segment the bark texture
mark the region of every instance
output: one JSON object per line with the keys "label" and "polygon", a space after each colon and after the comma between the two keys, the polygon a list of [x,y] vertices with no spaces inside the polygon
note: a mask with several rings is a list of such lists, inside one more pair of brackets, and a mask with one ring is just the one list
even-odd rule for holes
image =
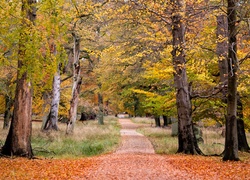
{"label": "bark texture", "polygon": [[60,98],[60,87],[61,81],[60,74],[60,70],[58,70],[58,72],[54,75],[53,82],[52,96],[52,100],[50,110],[50,112],[44,125],[43,130],[58,130],[58,124],[57,126],[58,118],[58,113]]}
{"label": "bark texture", "polygon": [[33,157],[33,154],[31,146],[32,116],[32,93],[31,88],[32,90],[30,79],[26,70],[29,63],[26,56],[28,50],[26,49],[25,45],[30,36],[28,33],[31,25],[26,21],[29,20],[33,25],[35,20],[36,16],[35,0],[28,0],[26,1],[22,1],[22,9],[21,9],[23,21],[21,28],[19,43],[18,60],[18,67],[15,96],[13,115],[9,132],[7,138],[3,147],[2,148],[1,153],[8,156],[19,156],[31,158]]}
{"label": "bark texture", "polygon": [[[228,91],[227,87],[228,81],[228,65],[227,61],[228,51],[228,44],[227,40],[228,32],[228,28],[227,17],[224,15],[220,15],[218,16],[217,17],[217,48],[216,52],[217,52],[219,66],[220,74],[220,82],[222,90],[222,100],[225,104],[227,101],[227,95]],[[239,94],[237,93],[237,124],[238,144],[238,149],[241,151],[248,151],[250,150],[249,146],[247,142],[244,126],[243,115],[243,109],[241,99]]]}
{"label": "bark texture", "polygon": [[191,116],[192,112],[191,105],[191,101],[189,92],[189,88],[186,70],[185,66],[186,62],[184,49],[185,43],[185,26],[183,22],[184,21],[183,16],[185,12],[185,4],[184,0],[172,0],[173,9],[172,16],[172,32],[173,40],[172,44],[173,48],[172,54],[173,60],[173,64],[175,71],[174,76],[174,80],[177,93],[176,94],[176,98],[178,118],[178,153],[193,154],[200,154],[201,152],[198,147],[198,145],[193,132],[192,120]]}
{"label": "bark texture", "polygon": [[81,72],[80,59],[79,61],[80,47],[80,39],[77,35],[73,33],[74,43],[74,54],[73,73],[73,81],[72,94],[72,98],[70,103],[69,118],[69,119],[67,123],[66,134],[74,133],[73,132],[75,123],[77,116],[77,110],[79,98],[80,90],[82,82]]}
{"label": "bark texture", "polygon": [[244,125],[243,116],[243,107],[240,96],[239,95],[238,93],[237,98],[237,127],[238,143],[238,150],[246,152],[249,152],[250,150],[250,148],[247,141]]}
{"label": "bark texture", "polygon": [[222,91],[222,99],[226,104],[227,87],[228,71],[227,56],[228,52],[227,33],[228,32],[227,29],[228,28],[227,17],[224,15],[218,15],[217,18],[217,34],[216,32],[217,40],[217,46],[216,51],[218,58],[219,70],[220,76],[220,80]]}
{"label": "bark texture", "polygon": [[237,125],[237,72],[238,66],[236,54],[237,53],[236,38],[236,2],[233,0],[228,0],[227,12],[228,24],[228,43],[229,41],[228,50],[228,87],[227,108],[226,127],[226,131],[225,148],[223,160],[239,160],[238,153],[238,146]]}

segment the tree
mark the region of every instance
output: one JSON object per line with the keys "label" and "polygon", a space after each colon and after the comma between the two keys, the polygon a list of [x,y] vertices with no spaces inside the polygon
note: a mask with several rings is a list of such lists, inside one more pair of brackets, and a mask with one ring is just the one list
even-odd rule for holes
{"label": "tree", "polygon": [[52,97],[51,106],[49,114],[43,127],[41,128],[44,130],[58,130],[58,124],[57,126],[58,118],[58,113],[60,98],[60,86],[61,82],[60,73],[60,66],[59,64],[58,70],[54,76],[53,80]]}
{"label": "tree", "polygon": [[80,38],[77,34],[73,33],[72,33],[74,41],[74,54],[73,73],[73,81],[72,94],[72,98],[70,102],[69,119],[67,123],[66,134],[74,133],[73,132],[75,123],[77,116],[77,110],[79,98],[80,90],[82,82],[81,70],[81,66],[79,57],[80,51]]}
{"label": "tree", "polygon": [[[228,47],[227,40],[228,28],[227,17],[223,14],[221,14],[217,16],[217,47],[216,52],[218,56],[219,61],[220,81],[220,85],[222,89],[222,100],[225,104],[227,101],[227,93],[228,66],[227,61]],[[249,151],[250,149],[246,138],[244,125],[243,116],[243,106],[239,92],[237,92],[237,125],[238,145],[238,149],[241,151]]]}
{"label": "tree", "polygon": [[238,64],[236,55],[237,51],[237,40],[236,36],[237,34],[236,23],[237,19],[236,18],[236,14],[237,6],[235,1],[233,0],[228,0],[227,8],[228,30],[228,56],[227,60],[228,66],[228,90],[227,105],[226,128],[225,148],[223,160],[225,161],[228,160],[239,160],[238,153],[238,146],[237,125],[237,76]]}
{"label": "tree", "polygon": [[[43,113],[45,117],[43,119],[42,130],[58,130],[57,121],[58,123],[59,108],[61,92],[61,83],[69,78],[69,76],[61,80],[61,74],[63,78],[64,73],[68,73],[65,65],[69,64],[70,58],[66,58],[66,50],[70,49],[69,54],[72,52],[71,48],[68,48],[68,39],[67,34],[70,30],[66,29],[70,26],[69,21],[69,17],[71,17],[71,13],[69,10],[66,14],[64,10],[68,9],[68,4],[63,0],[52,1],[50,0],[43,0],[39,5],[39,16],[38,18],[39,26],[45,37],[44,40],[45,42],[43,47],[44,53],[43,58],[49,62],[46,64],[51,65],[45,70],[48,80],[44,83],[47,84],[48,89],[44,89],[42,93],[44,98],[46,93],[51,94],[50,107],[49,112],[44,109]],[[53,78],[53,82],[48,81]],[[61,114],[67,114],[61,111]],[[62,100],[60,104],[63,104]],[[52,85],[52,91],[51,88],[51,83]]]}
{"label": "tree", "polygon": [[22,0],[21,14],[22,18],[21,30],[19,38],[18,64],[17,82],[15,96],[13,116],[11,123],[10,129],[6,140],[4,145],[1,150],[2,154],[10,156],[21,156],[31,158],[34,156],[32,151],[31,144],[32,118],[32,87],[28,70],[29,64],[28,58],[31,57],[28,51],[27,46],[27,42],[32,44],[32,29],[36,16],[36,9],[35,5],[37,0]]}
{"label": "tree", "polygon": [[202,154],[199,148],[193,131],[193,127],[191,113],[192,115],[192,109],[190,95],[188,80],[187,79],[186,68],[185,66],[186,62],[184,48],[185,50],[185,29],[184,20],[183,16],[185,12],[185,4],[183,0],[172,0],[173,11],[171,16],[172,20],[172,38],[173,36],[172,44],[173,48],[172,52],[174,71],[175,69],[174,75],[174,79],[176,91],[176,100],[178,119],[178,144],[179,146],[177,151],[178,153],[193,154]]}

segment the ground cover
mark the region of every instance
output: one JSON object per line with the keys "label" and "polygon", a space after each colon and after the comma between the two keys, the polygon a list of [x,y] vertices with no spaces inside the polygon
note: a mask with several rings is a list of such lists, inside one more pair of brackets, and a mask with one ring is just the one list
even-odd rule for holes
{"label": "ground cover", "polygon": [[[141,179],[158,180],[166,179],[177,180],[181,179],[204,180],[216,179],[227,180],[238,180],[249,179],[250,175],[250,159],[248,153],[242,153],[240,156],[242,161],[234,162],[225,162],[220,157],[197,156],[178,154],[161,155],[157,154],[138,151],[138,144],[131,143],[136,141],[131,141],[130,146],[135,147],[135,152],[131,151],[131,147],[123,146],[128,139],[142,138],[144,136],[134,131],[147,131],[151,128],[157,134],[152,137],[162,139],[162,134],[166,133],[164,129],[151,127],[151,124],[139,123],[135,124],[128,120],[118,120],[121,124],[122,141],[120,143],[119,151],[115,151],[112,153],[106,153],[101,155],[89,157],[69,158],[62,157],[55,159],[42,158],[29,160],[24,158],[0,158],[0,179],[8,180],[17,179],[59,179],[76,180],[80,179],[103,180],[101,179],[110,180],[116,179],[121,180],[130,179],[137,180]],[[146,144],[143,143],[139,146],[145,146],[145,148],[152,148]],[[127,148],[129,151],[125,152]]]}

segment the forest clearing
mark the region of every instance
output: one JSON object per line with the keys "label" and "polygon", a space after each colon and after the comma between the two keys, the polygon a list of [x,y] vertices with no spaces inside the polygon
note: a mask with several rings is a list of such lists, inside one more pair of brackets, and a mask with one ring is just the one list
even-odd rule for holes
{"label": "forest clearing", "polygon": [[[0,179],[6,180],[19,179],[73,179],[84,179],[98,180],[101,179],[131,179],[135,180],[144,179],[160,180],[167,179],[179,180],[180,179],[208,179],[206,180],[215,179],[230,180],[241,179],[239,180],[249,179],[250,171],[250,156],[243,153],[240,155],[243,161],[235,162],[223,162],[220,157],[208,157],[193,155],[175,154],[161,155],[147,152],[148,145],[142,144],[142,149],[138,148],[138,141],[135,141],[136,138],[134,134],[130,134],[132,136],[126,135],[125,142],[130,138],[134,139],[129,144],[130,147],[124,146],[123,139],[119,145],[121,147],[117,147],[113,150],[97,156],[88,157],[74,156],[66,158],[65,157],[49,158],[39,157],[34,159],[18,158],[0,158],[0,170],[1,174]],[[128,120],[122,120],[119,121],[122,125],[121,130],[128,129],[137,131],[138,128],[150,128],[154,131],[161,130],[161,129],[149,126],[149,124],[135,124]],[[140,134],[138,139],[143,141]],[[158,134],[155,138],[161,139]],[[134,148],[134,152],[130,150]],[[93,123],[91,126],[94,128]]]}

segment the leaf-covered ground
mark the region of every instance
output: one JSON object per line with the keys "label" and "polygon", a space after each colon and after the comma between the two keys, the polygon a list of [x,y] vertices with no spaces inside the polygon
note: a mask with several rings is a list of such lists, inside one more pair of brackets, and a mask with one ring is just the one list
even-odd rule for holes
{"label": "leaf-covered ground", "polygon": [[52,180],[50,179],[81,180],[143,180],[163,180],[167,179],[176,180],[190,180],[188,179],[197,180],[245,180],[250,179],[250,161],[249,157],[244,160],[237,162],[223,162],[221,157],[212,157],[181,155],[155,155],[152,146],[145,136],[143,136],[135,131],[138,127],[129,120],[124,119],[119,121],[122,127],[121,133],[122,137],[122,142],[120,147],[113,153],[95,157],[76,159],[36,159],[30,160],[23,158],[17,158],[13,159],[7,158],[0,158],[0,179],[5,180],[45,179]]}
{"label": "leaf-covered ground", "polygon": [[73,179],[83,179],[96,180],[101,179],[106,180],[117,179],[150,179],[154,180],[159,179],[208,179],[206,180],[214,179],[237,180],[250,179],[250,161],[230,162],[222,162],[221,158],[196,156],[178,155],[169,155],[141,154],[110,154],[91,158],[86,158],[74,160],[64,159],[59,160],[39,159],[30,160],[22,158],[11,159],[7,158],[0,158],[0,179],[5,180],[11,180],[15,179],[19,180],[30,179]]}

